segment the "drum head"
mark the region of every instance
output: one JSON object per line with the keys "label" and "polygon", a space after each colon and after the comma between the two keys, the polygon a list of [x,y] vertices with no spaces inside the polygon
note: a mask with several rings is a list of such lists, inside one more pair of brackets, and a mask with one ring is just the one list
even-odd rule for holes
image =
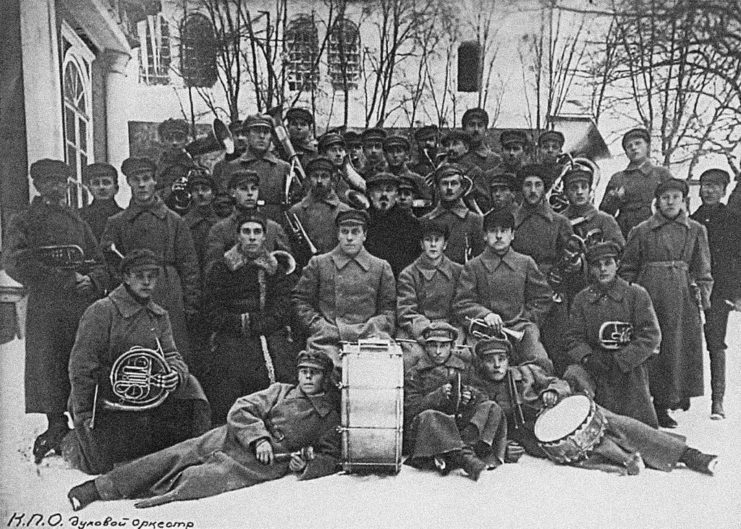
{"label": "drum head", "polygon": [[586,395],[572,395],[559,402],[555,407],[545,410],[538,418],[534,426],[534,433],[536,437],[540,442],[545,443],[556,441],[564,438],[576,430],[584,421],[589,415],[591,407],[591,400]]}

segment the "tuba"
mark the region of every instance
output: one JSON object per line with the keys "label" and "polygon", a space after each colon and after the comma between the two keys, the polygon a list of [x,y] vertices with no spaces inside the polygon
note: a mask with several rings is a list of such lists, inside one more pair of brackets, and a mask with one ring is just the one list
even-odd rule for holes
{"label": "tuba", "polygon": [[273,122],[273,131],[274,135],[277,140],[277,146],[290,164],[290,170],[284,183],[284,190],[283,197],[285,206],[287,207],[296,202],[295,197],[303,192],[303,186],[307,179],[305,171],[300,161],[300,157],[294,148],[292,144],[282,119],[282,105],[278,105],[267,110],[266,112],[271,118]]}
{"label": "tuba", "polygon": [[370,207],[370,203],[366,195],[366,184],[365,180],[357,171],[348,157],[346,157],[343,167],[343,178],[350,188],[345,191],[345,199],[348,204],[355,209],[366,210]]}
{"label": "tuba", "polygon": [[116,359],[111,369],[109,378],[113,399],[103,399],[103,405],[104,409],[116,411],[143,411],[155,408],[164,402],[170,392],[159,384],[157,375],[169,373],[170,368],[165,359],[158,340],[159,351],[139,346],[135,346]]}
{"label": "tuba", "polygon": [[600,326],[599,333],[599,340],[601,347],[607,350],[617,350],[629,344],[631,340],[633,332],[633,327],[630,323],[617,321],[606,321]]}
{"label": "tuba", "polygon": [[551,208],[558,213],[562,212],[569,204],[564,187],[563,178],[568,172],[578,168],[592,173],[593,177],[592,191],[598,186],[600,178],[600,171],[598,166],[591,159],[584,157],[574,157],[569,153],[565,153],[559,157],[558,162],[563,164],[563,168],[546,196]]}

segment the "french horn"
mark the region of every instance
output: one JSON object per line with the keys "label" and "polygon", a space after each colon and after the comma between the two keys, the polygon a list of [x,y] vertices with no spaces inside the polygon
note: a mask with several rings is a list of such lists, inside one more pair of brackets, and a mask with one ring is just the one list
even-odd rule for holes
{"label": "french horn", "polygon": [[116,359],[112,366],[109,378],[113,399],[103,398],[103,407],[108,410],[119,411],[143,411],[155,408],[164,402],[170,392],[159,383],[159,374],[166,374],[170,372],[170,368],[161,352],[140,346],[134,346]]}

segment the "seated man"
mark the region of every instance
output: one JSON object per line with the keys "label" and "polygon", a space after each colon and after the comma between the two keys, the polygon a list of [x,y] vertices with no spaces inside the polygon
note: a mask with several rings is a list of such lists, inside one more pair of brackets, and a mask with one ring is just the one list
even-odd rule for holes
{"label": "seated man", "polygon": [[420,243],[422,250],[421,255],[399,275],[397,286],[397,319],[398,325],[397,338],[415,340],[420,343],[400,342],[403,350],[405,372],[424,356],[422,333],[433,321],[453,322],[452,308],[456,285],[463,266],[453,262],[444,254],[449,236],[448,226],[439,222],[426,220],[421,223],[422,239]]}
{"label": "seated man", "polygon": [[658,422],[649,391],[648,360],[657,354],[661,337],[658,321],[648,292],[636,283],[630,284],[617,276],[620,248],[615,242],[604,242],[591,247],[587,252],[587,259],[594,283],[576,295],[571,309],[569,325],[565,338],[567,356],[571,363],[563,375],[574,391],[586,393],[599,404],[616,413],[629,416],[657,429]]}
{"label": "seated man", "polygon": [[335,472],[340,453],[339,414],[326,392],[332,361],[324,353],[302,351],[297,360],[298,385],[276,383],[264,390],[238,399],[229,412],[227,424],[211,430],[200,436],[131,462],[71,489],[67,495],[74,510],[78,511],[94,501],[139,497],[146,494],[154,496],[136,503],[135,507],[148,507],[183,500],[202,498],[280,478],[291,472],[298,474],[298,480],[318,478]]}
{"label": "seated man", "polygon": [[532,360],[550,373],[554,368],[540,340],[539,324],[551,305],[552,292],[544,276],[531,257],[519,253],[510,248],[514,235],[514,219],[510,212],[503,210],[487,214],[484,221],[486,248],[482,254],[465,264],[458,283],[453,309],[460,323],[466,327],[472,318],[482,320],[499,335],[504,327],[525,333],[516,346],[518,361]]}
{"label": "seated man", "polygon": [[405,376],[404,390],[405,445],[410,455],[405,463],[420,468],[437,468],[444,476],[454,468],[462,467],[470,479],[477,480],[484,468],[493,469],[500,465],[503,460],[507,430],[502,411],[496,404],[488,400],[481,392],[460,382],[466,380],[469,366],[451,352],[457,335],[456,329],[445,322],[433,322],[422,332],[426,355]]}
{"label": "seated man", "polygon": [[314,350],[324,350],[332,359],[338,369],[341,365],[340,356],[340,342],[372,337],[391,340],[394,332],[396,295],[394,277],[389,263],[370,254],[364,247],[367,231],[368,215],[365,211],[349,210],[338,214],[335,221],[337,227],[339,244],[330,252],[312,258],[302,272],[301,277],[293,292],[293,303],[298,317],[310,334],[306,345]]}
{"label": "seated man", "polygon": [[[91,474],[109,471],[115,464],[151,453],[202,433],[208,428],[208,404],[200,386],[188,369],[174,342],[168,312],[151,300],[161,269],[160,261],[150,249],[136,249],[129,252],[121,263],[122,284],[105,298],[96,302],[87,309],[81,318],[69,364],[71,414],[76,428],[63,441],[63,455],[74,467]],[[132,356],[112,375],[116,383],[109,383],[109,377],[118,358],[128,354]],[[134,347],[149,349],[138,357],[130,351]],[[167,396],[162,400],[147,396],[158,393]]]}
{"label": "seated man", "polygon": [[[560,399],[570,395],[569,387],[563,380],[549,376],[537,365],[529,364],[510,367],[512,349],[506,340],[479,341],[474,351],[478,358],[476,376],[472,381],[473,385],[499,404],[514,428],[509,430],[511,438],[521,442],[527,452],[536,457],[546,456],[533,432],[535,417],[545,408],[557,405]],[[652,428],[637,420],[614,413],[598,405],[597,407],[606,420],[604,436],[591,448],[587,450],[586,458],[570,461],[571,465],[636,475],[646,465],[652,468],[668,472],[681,462],[694,471],[712,475],[718,460],[718,456],[706,454],[688,446],[683,438]],[[516,445],[511,443],[507,448],[508,458],[516,453]]]}

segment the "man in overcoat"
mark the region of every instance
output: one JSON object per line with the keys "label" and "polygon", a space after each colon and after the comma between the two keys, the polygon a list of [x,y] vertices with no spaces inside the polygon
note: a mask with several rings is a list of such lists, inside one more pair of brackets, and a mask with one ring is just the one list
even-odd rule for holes
{"label": "man in overcoat", "polygon": [[396,284],[391,267],[388,262],[373,256],[364,248],[368,219],[368,215],[364,211],[350,210],[338,214],[335,221],[338,232],[338,244],[332,251],[312,258],[302,272],[301,277],[293,292],[292,299],[297,315],[309,333],[307,347],[313,350],[322,350],[330,356],[337,367],[341,366],[340,349],[342,341],[356,341],[360,338],[377,338],[391,340],[395,329]]}
{"label": "man in overcoat", "polygon": [[[69,393],[68,362],[79,320],[88,305],[105,293],[108,283],[103,258],[97,247],[97,242],[88,224],[80,218],[77,212],[66,204],[68,179],[73,176],[73,169],[59,160],[43,159],[33,163],[30,168],[30,176],[40,195],[33,199],[28,210],[17,215],[10,223],[2,254],[2,268],[14,279],[25,286],[29,291],[25,344],[26,350],[24,384],[26,413],[43,413],[47,417],[48,429],[36,438],[33,451],[37,463],[52,450],[59,451],[59,444],[68,430],[66,412]],[[88,269],[57,266],[43,255],[41,248],[53,245],[77,245],[83,250],[85,259],[95,261]]]}
{"label": "man in overcoat", "polygon": [[133,250],[144,248],[152,250],[159,258],[163,268],[161,277],[151,298],[168,312],[177,349],[187,361],[191,350],[186,320],[195,316],[199,307],[201,292],[201,279],[197,256],[190,230],[182,217],[170,210],[156,193],[155,166],[148,158],[128,158],[121,166],[132,192],[131,202],[125,210],[109,219],[101,241],[102,248],[110,248],[113,243],[116,249],[124,255]]}
{"label": "man in overcoat", "polygon": [[470,135],[470,148],[463,161],[464,164],[471,163],[476,165],[484,172],[497,168],[501,163],[501,157],[492,150],[485,142],[489,121],[489,115],[483,108],[472,108],[466,110],[463,115],[461,121],[462,129]]}
{"label": "man in overcoat", "polygon": [[[587,252],[587,259],[594,282],[576,295],[571,308],[570,319],[565,339],[566,354],[571,364],[563,375],[575,391],[586,392],[599,404],[616,413],[634,418],[657,429],[658,423],[649,392],[648,361],[657,354],[661,337],[659,326],[648,292],[636,283],[630,284],[616,275],[619,264],[620,247],[611,240],[591,247]],[[603,324],[607,326],[608,331],[602,331]]]}
{"label": "man in overcoat", "polygon": [[115,196],[119,189],[118,174],[114,167],[106,163],[93,163],[83,168],[83,182],[93,196],[93,200],[90,204],[79,209],[79,216],[89,224],[97,241],[101,239],[108,218],[123,210],[115,200]]}
{"label": "man in overcoat", "polygon": [[192,197],[192,207],[183,217],[190,229],[199,264],[202,279],[205,272],[205,254],[207,237],[211,228],[219,219],[213,208],[213,201],[216,184],[206,168],[198,168],[189,172],[188,189]]}
{"label": "man in overcoat", "polygon": [[711,389],[711,418],[717,420],[725,418],[723,403],[726,385],[726,352],[727,346],[725,342],[729,313],[732,309],[731,303],[741,310],[741,212],[735,213],[727,206],[720,202],[730,181],[730,175],[725,171],[718,169],[709,169],[700,176],[700,196],[703,204],[691,215],[692,219],[704,225],[708,233],[713,284],[710,300],[710,308],[705,311],[706,322],[704,326],[705,337],[710,359]]}
{"label": "man in overcoat", "polygon": [[655,193],[659,209],[654,215],[631,230],[622,259],[620,275],[629,282],[636,282],[647,290],[652,300],[661,330],[660,354],[649,362],[650,387],[660,426],[672,428],[678,425],[668,413],[668,409],[689,408],[691,397],[703,395],[703,361],[701,311],[710,307],[710,293],[713,283],[706,227],[689,218],[685,210],[685,200],[688,193],[688,185],[685,180],[669,179],[658,185]]}
{"label": "man in overcoat", "polygon": [[411,145],[410,141],[404,136],[398,135],[393,135],[386,138],[383,143],[384,154],[388,165],[388,171],[400,178],[405,177],[411,179],[415,185],[415,198],[430,200],[432,199],[432,194],[426,181],[423,176],[411,170],[408,165],[410,155]]}
{"label": "man in overcoat", "polygon": [[444,322],[433,322],[422,332],[426,354],[405,374],[404,393],[405,445],[410,455],[405,463],[420,468],[435,468],[444,475],[458,467],[463,468],[470,479],[477,480],[484,469],[494,469],[504,461],[507,427],[501,408],[479,391],[468,385],[470,365],[452,353],[453,345],[457,337],[457,329]]}
{"label": "man in overcoat", "polygon": [[298,384],[275,383],[266,389],[238,399],[229,411],[227,424],[211,430],[201,436],[140,458],[69,490],[68,497],[74,510],[79,510],[95,501],[152,496],[136,503],[137,507],[149,507],[172,502],[206,497],[280,478],[293,471],[302,480],[318,478],[335,472],[340,455],[339,412],[336,408],[336,400],[326,392],[332,367],[332,360],[321,352],[301,352],[297,360]]}

